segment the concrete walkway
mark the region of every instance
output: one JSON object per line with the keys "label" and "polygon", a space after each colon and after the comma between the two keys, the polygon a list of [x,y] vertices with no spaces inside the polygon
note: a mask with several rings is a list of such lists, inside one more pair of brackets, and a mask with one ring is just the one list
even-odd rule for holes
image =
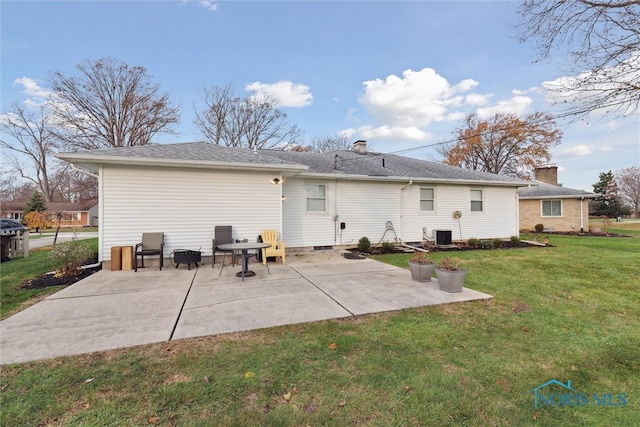
{"label": "concrete walkway", "polygon": [[0,322],[0,364],[21,363],[67,355],[74,355],[138,345],[329,319],[422,306],[491,298],[492,296],[465,288],[459,294],[439,291],[436,279],[429,283],[419,283],[411,280],[409,271],[369,259],[349,260],[334,252],[288,254],[287,265],[270,263],[270,275],[262,264],[249,264],[256,276],[242,281],[234,275],[240,267],[227,266],[221,271],[206,264],[189,270],[183,265],[176,269],[169,264],[161,272],[155,268],[139,269],[137,273],[130,271],[101,271]]}

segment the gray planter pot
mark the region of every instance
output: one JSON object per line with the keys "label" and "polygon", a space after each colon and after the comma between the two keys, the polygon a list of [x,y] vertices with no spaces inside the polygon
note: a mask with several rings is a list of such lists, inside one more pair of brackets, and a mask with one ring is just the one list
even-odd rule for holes
{"label": "gray planter pot", "polygon": [[461,292],[463,287],[467,270],[464,269],[460,270],[443,270],[439,268],[435,268],[436,276],[439,285],[439,289],[448,292]]}
{"label": "gray planter pot", "polygon": [[415,263],[410,261],[408,262],[411,272],[412,280],[420,282],[430,282],[431,280],[435,265],[434,263]]}

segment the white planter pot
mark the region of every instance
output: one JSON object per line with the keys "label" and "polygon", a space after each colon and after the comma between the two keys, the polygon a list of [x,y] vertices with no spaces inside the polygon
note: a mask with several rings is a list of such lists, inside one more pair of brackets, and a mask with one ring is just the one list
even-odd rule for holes
{"label": "white planter pot", "polygon": [[411,271],[412,280],[420,282],[430,282],[432,277],[433,272],[435,265],[434,263],[418,263],[409,261],[408,263]]}
{"label": "white planter pot", "polygon": [[464,269],[460,270],[443,270],[439,268],[435,268],[436,276],[439,285],[439,289],[448,292],[461,292],[463,287],[467,270]]}

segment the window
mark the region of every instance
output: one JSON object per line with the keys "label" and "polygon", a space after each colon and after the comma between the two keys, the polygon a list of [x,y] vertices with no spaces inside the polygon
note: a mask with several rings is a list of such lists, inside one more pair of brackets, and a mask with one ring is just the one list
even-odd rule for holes
{"label": "window", "polygon": [[424,211],[433,212],[435,209],[435,192],[434,188],[420,188],[420,211]]}
{"label": "window", "polygon": [[562,216],[562,200],[543,200],[542,203],[542,217],[557,217]]}
{"label": "window", "polygon": [[472,189],[471,191],[470,189],[470,210],[473,212],[482,212],[483,210],[483,190]]}
{"label": "window", "polygon": [[307,212],[322,212],[326,211],[326,185],[322,184],[306,184],[307,202]]}

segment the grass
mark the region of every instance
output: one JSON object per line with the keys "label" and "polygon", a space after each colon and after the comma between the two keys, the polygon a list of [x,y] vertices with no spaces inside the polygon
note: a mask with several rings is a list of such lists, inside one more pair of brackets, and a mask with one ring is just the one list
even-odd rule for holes
{"label": "grass", "polygon": [[[632,238],[550,236],[552,248],[495,251],[469,251],[457,253],[468,270],[466,286],[495,296],[493,300],[437,306],[160,344],[2,367],[2,425],[173,426],[333,425],[372,426],[437,425],[441,426],[586,425],[616,426],[637,424],[640,403],[640,319],[637,312],[640,301],[640,239]],[[534,407],[532,389],[553,378],[571,385],[590,399],[588,407]],[[592,394],[610,393],[615,404],[619,393],[627,393],[625,407],[595,405]],[[380,260],[406,268],[409,255],[381,255]],[[551,387],[549,392],[562,393],[562,389]]]}
{"label": "grass", "polygon": [[[14,258],[9,262],[5,262],[0,265],[1,280],[0,289],[0,317],[3,319],[51,294],[60,290],[62,286],[54,286],[46,288],[25,290],[20,288],[23,283],[28,280],[54,270],[58,267],[53,262],[49,255],[52,246],[45,247],[31,250],[28,258],[18,257]],[[93,252],[97,254],[98,246],[98,238],[82,240],[87,243]]]}

